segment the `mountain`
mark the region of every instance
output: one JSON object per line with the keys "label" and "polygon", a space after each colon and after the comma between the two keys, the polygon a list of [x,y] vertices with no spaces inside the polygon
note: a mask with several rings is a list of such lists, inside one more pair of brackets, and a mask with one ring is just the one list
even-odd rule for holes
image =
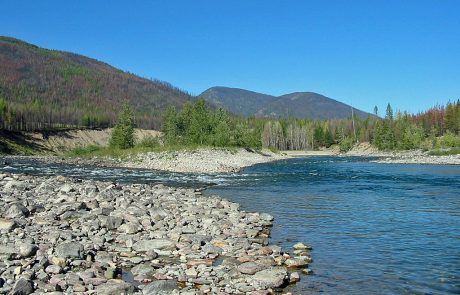
{"label": "mountain", "polygon": [[[299,118],[322,119],[343,119],[351,116],[351,106],[325,96],[312,92],[297,92],[276,97],[269,95],[236,88],[220,87],[211,87],[199,95],[209,102],[225,109],[228,111],[238,115],[248,116],[253,115],[257,117],[279,118],[294,117]],[[355,116],[365,118],[371,114],[353,108]]]}
{"label": "mountain", "polygon": [[0,100],[5,100],[14,119],[29,122],[38,121],[46,116],[46,122],[78,125],[83,123],[91,125],[101,125],[113,123],[124,101],[128,101],[135,113],[136,121],[139,127],[150,128],[158,128],[162,113],[170,104],[180,108],[186,101],[193,99],[191,95],[165,82],[154,80],[149,80],[118,69],[97,60],[73,53],[45,49],[14,38],[0,36]]}
{"label": "mountain", "polygon": [[256,114],[261,108],[263,106],[270,102],[274,102],[277,98],[273,96],[236,88],[220,87],[212,87],[200,94],[200,96],[213,105],[220,107],[234,114],[249,116]]}

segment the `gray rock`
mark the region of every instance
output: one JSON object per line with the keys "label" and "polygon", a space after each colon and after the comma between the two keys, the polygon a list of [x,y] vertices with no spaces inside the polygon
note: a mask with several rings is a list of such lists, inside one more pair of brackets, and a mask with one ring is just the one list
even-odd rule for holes
{"label": "gray rock", "polygon": [[135,243],[132,248],[136,251],[141,252],[146,252],[150,250],[165,250],[170,249],[170,250],[175,248],[175,243],[169,240],[163,239],[153,239],[151,240],[141,240]]}
{"label": "gray rock", "polygon": [[298,272],[294,272],[290,274],[289,279],[289,283],[292,284],[297,282],[300,281],[300,276]]}
{"label": "gray rock", "polygon": [[273,216],[269,214],[265,213],[261,213],[263,214],[260,214],[260,218],[265,221],[269,221],[270,222],[274,220]]}
{"label": "gray rock", "polygon": [[296,250],[311,250],[312,248],[312,247],[301,242],[296,243],[293,247]]}
{"label": "gray rock", "polygon": [[77,242],[67,242],[69,243],[65,243],[58,245],[55,249],[55,255],[59,257],[66,258],[78,258],[83,259],[84,249],[83,245]]}
{"label": "gray rock", "polygon": [[57,274],[61,273],[62,270],[60,266],[56,265],[50,265],[46,267],[45,272],[48,273],[53,274]]}
{"label": "gray rock", "polygon": [[75,191],[75,189],[69,184],[64,184],[59,190],[60,192],[67,193]]}
{"label": "gray rock", "polygon": [[208,254],[221,254],[223,252],[222,248],[215,246],[211,244],[207,244],[203,246],[201,250],[205,253]]}
{"label": "gray rock", "polygon": [[11,293],[13,295],[26,295],[30,294],[34,292],[34,286],[32,281],[24,279],[25,278],[19,278],[21,279],[17,280],[15,284]]}
{"label": "gray rock", "polygon": [[256,283],[257,282],[262,289],[274,288],[281,287],[285,282],[287,277],[287,273],[286,268],[282,267],[275,267],[263,270],[262,270],[254,274],[253,279]]}
{"label": "gray rock", "polygon": [[178,289],[177,282],[174,280],[158,280],[160,281],[155,281],[145,286],[142,290],[143,295],[171,294],[174,290]]}
{"label": "gray rock", "polygon": [[302,257],[298,257],[290,258],[288,259],[284,262],[286,266],[291,267],[300,267],[308,265],[308,264],[310,261],[309,257],[303,256]]}
{"label": "gray rock", "polygon": [[252,275],[259,271],[260,271],[264,268],[262,266],[254,262],[246,262],[241,264],[237,267],[238,271],[244,274],[247,274]]}
{"label": "gray rock", "polygon": [[104,284],[102,284],[96,287],[96,294],[101,295],[126,294],[124,295],[133,294],[135,290],[134,286],[128,283],[118,280],[112,280]]}
{"label": "gray rock", "polygon": [[145,275],[153,273],[154,269],[152,266],[145,264],[140,264],[138,265],[137,265],[131,269],[131,273],[135,276],[141,275]]}
{"label": "gray rock", "polygon": [[6,219],[2,218],[0,218],[0,231],[4,231],[2,230],[9,232],[14,229],[17,225],[15,221],[13,220]]}
{"label": "gray rock", "polygon": [[19,248],[19,255],[24,258],[29,257],[35,254],[37,250],[37,246],[32,244],[26,243],[21,243],[18,248]]}
{"label": "gray rock", "polygon": [[30,213],[28,209],[23,205],[19,203],[17,203],[11,205],[6,212],[5,217],[12,219],[16,218],[20,218],[27,217],[29,214]]}
{"label": "gray rock", "polygon": [[123,218],[116,216],[110,216],[107,218],[106,225],[107,229],[111,230],[115,230],[119,228],[123,222]]}

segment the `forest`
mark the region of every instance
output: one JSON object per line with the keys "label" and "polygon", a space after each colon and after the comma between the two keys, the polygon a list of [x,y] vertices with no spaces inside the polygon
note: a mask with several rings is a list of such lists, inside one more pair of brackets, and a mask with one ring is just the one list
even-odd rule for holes
{"label": "forest", "polygon": [[[188,102],[179,110],[174,106],[169,106],[162,116],[161,130],[164,134],[162,141],[164,145],[186,146],[244,147],[258,149],[265,147],[274,150],[312,150],[337,144],[341,151],[347,151],[355,144],[361,142],[370,142],[381,150],[396,150],[454,148],[460,148],[460,100],[450,102],[445,106],[436,106],[424,112],[413,114],[398,111],[394,113],[392,107],[388,104],[383,118],[379,117],[378,110],[374,109],[375,115],[362,119],[356,117],[340,120],[316,120],[291,118],[283,119],[273,119],[233,116],[221,108],[217,109],[209,106],[204,99],[199,99],[193,102]],[[8,127],[15,112],[11,110],[6,100],[0,97],[0,129]],[[101,121],[88,113],[79,127],[114,127],[117,120]],[[73,126],[73,122],[48,124],[49,120],[46,114],[29,117],[35,124],[49,128],[58,128],[62,126]],[[132,124],[132,128],[139,127],[136,123],[135,113],[130,110],[130,106],[125,104],[130,117],[123,119]],[[16,126],[27,125],[27,121],[15,122]],[[131,147],[133,143],[120,146]]]}

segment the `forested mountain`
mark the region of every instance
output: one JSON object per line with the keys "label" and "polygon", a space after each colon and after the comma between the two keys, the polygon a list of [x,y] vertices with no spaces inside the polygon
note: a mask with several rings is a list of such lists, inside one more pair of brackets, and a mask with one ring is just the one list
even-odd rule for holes
{"label": "forested mountain", "polygon": [[[351,106],[319,94],[311,92],[299,92],[283,95],[278,97],[236,88],[220,87],[213,87],[200,94],[204,99],[233,113],[239,115],[248,116],[253,115],[257,117],[278,118],[285,118],[290,117],[316,119],[342,119],[351,117]],[[362,118],[366,118],[369,114],[360,110],[354,109],[355,116]]]}
{"label": "forested mountain", "polygon": [[192,98],[189,94],[162,81],[145,79],[130,73],[124,72],[105,63],[84,56],[66,52],[44,49],[11,37],[0,37],[0,129],[4,125],[11,128],[24,130],[39,129],[46,125],[50,127],[55,127],[61,125],[84,126],[101,126],[112,125],[124,101],[128,101],[134,111],[137,125],[143,128],[160,128],[161,113],[170,105],[180,107]]}
{"label": "forested mountain", "polygon": [[220,107],[234,114],[246,116],[250,116],[255,114],[264,106],[271,102],[275,101],[277,98],[273,96],[259,93],[242,89],[225,87],[212,87],[202,93],[200,96],[210,103],[218,107]]}

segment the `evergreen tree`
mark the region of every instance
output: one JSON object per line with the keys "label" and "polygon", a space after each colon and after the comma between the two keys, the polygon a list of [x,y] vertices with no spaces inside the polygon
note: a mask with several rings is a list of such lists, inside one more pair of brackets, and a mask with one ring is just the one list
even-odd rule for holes
{"label": "evergreen tree", "polygon": [[385,119],[392,121],[393,121],[394,117],[393,119],[393,110],[390,104],[388,103],[386,110],[386,114]]}
{"label": "evergreen tree", "polygon": [[162,131],[164,134],[165,139],[167,143],[175,143],[179,134],[178,121],[178,117],[177,112],[174,106],[170,106],[165,113],[163,120]]}
{"label": "evergreen tree", "polygon": [[375,116],[378,116],[378,108],[375,104],[374,108],[374,112]]}
{"label": "evergreen tree", "polygon": [[113,129],[109,145],[113,148],[117,148],[124,149],[130,148],[134,146],[134,120],[133,113],[129,106],[127,102],[125,102],[123,109],[119,114],[117,123]]}

